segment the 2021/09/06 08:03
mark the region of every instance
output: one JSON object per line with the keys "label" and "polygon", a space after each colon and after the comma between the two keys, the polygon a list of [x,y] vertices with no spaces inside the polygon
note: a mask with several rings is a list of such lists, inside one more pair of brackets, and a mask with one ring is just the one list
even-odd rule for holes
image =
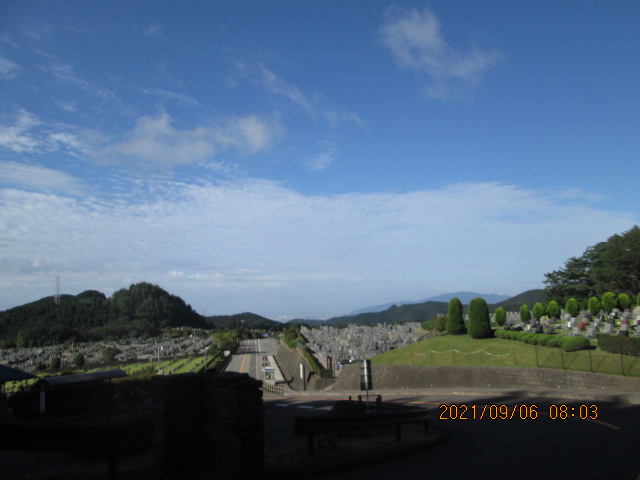
{"label": "2021/09/06 08:03", "polygon": [[553,420],[565,420],[569,419],[594,420],[598,418],[598,406],[594,404],[582,404],[573,406],[564,404],[552,404],[545,408],[540,408],[535,404],[516,404],[512,405],[502,404],[485,404],[481,405],[471,404],[440,404],[439,409],[439,420],[479,420],[483,419],[498,420],[537,420],[541,413]]}

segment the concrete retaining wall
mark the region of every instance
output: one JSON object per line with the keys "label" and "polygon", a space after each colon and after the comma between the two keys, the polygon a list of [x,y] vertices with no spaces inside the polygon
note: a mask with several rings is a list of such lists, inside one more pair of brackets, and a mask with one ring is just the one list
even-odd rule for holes
{"label": "concrete retaining wall", "polygon": [[[380,365],[372,365],[373,390],[451,388],[505,388],[532,389],[539,388],[574,390],[598,390],[640,392],[640,378],[571,371],[557,369],[447,366],[429,366],[407,365],[400,366]],[[340,391],[360,390],[360,364],[351,364],[344,366],[331,390]]]}
{"label": "concrete retaining wall", "polygon": [[300,363],[304,363],[305,373],[305,380],[306,390],[316,390],[316,379],[315,374],[311,374],[313,371],[306,360],[297,349],[291,349],[285,343],[280,343],[275,359],[286,381],[293,390],[303,390],[303,383],[300,377]]}

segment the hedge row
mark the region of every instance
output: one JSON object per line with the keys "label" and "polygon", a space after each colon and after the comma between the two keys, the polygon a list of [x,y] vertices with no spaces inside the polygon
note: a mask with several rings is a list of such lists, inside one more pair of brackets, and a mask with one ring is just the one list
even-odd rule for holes
{"label": "hedge row", "polygon": [[538,334],[531,332],[502,330],[498,330],[494,333],[496,338],[511,340],[516,340],[527,344],[558,348],[560,347],[565,352],[570,352],[590,348],[590,341],[585,337],[580,336],[572,337],[566,337],[549,334]]}
{"label": "hedge row", "polygon": [[640,356],[640,337],[628,337],[609,334],[597,333],[596,335],[598,342],[598,346],[603,350],[611,353],[635,356]]}

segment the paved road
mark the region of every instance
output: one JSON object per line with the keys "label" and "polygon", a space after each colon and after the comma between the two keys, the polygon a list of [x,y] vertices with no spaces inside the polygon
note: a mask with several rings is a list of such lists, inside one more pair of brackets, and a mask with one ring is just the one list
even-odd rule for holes
{"label": "paved road", "polygon": [[273,357],[276,353],[277,349],[277,342],[271,339],[257,339],[253,340],[242,340],[237,351],[233,356],[225,371],[233,372],[246,373],[252,377],[260,380],[264,380],[264,363],[272,367],[269,357]]}
{"label": "paved road", "polygon": [[[534,397],[502,396],[383,396],[384,401],[426,406],[431,412],[431,425],[445,430],[453,435],[450,441],[426,452],[385,463],[321,477],[327,479],[372,480],[370,478],[443,479],[489,478],[493,480],[508,479],[595,479],[638,480],[640,476],[640,457],[637,453],[640,405]],[[294,416],[328,409],[336,399],[321,394],[317,396],[265,398],[265,439],[267,445],[283,445],[296,440],[291,433]],[[457,404],[458,417],[466,405],[466,420],[450,419],[455,410],[439,406]],[[519,406],[511,419],[515,405],[526,405],[521,410]],[[538,413],[535,419],[529,418],[534,410]],[[478,419],[485,405],[483,420]],[[568,405],[565,409],[556,405]]]}

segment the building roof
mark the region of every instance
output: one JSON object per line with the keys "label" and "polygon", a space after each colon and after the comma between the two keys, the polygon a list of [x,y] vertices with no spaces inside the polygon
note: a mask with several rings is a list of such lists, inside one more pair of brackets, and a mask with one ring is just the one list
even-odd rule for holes
{"label": "building roof", "polygon": [[37,378],[37,377],[29,373],[16,369],[4,365],[0,365],[0,385],[8,381],[23,380]]}
{"label": "building roof", "polygon": [[87,383],[106,380],[113,378],[126,377],[127,375],[123,370],[115,369],[114,370],[100,371],[79,374],[48,377],[42,379],[37,383],[39,383],[51,386],[60,386],[65,385]]}

